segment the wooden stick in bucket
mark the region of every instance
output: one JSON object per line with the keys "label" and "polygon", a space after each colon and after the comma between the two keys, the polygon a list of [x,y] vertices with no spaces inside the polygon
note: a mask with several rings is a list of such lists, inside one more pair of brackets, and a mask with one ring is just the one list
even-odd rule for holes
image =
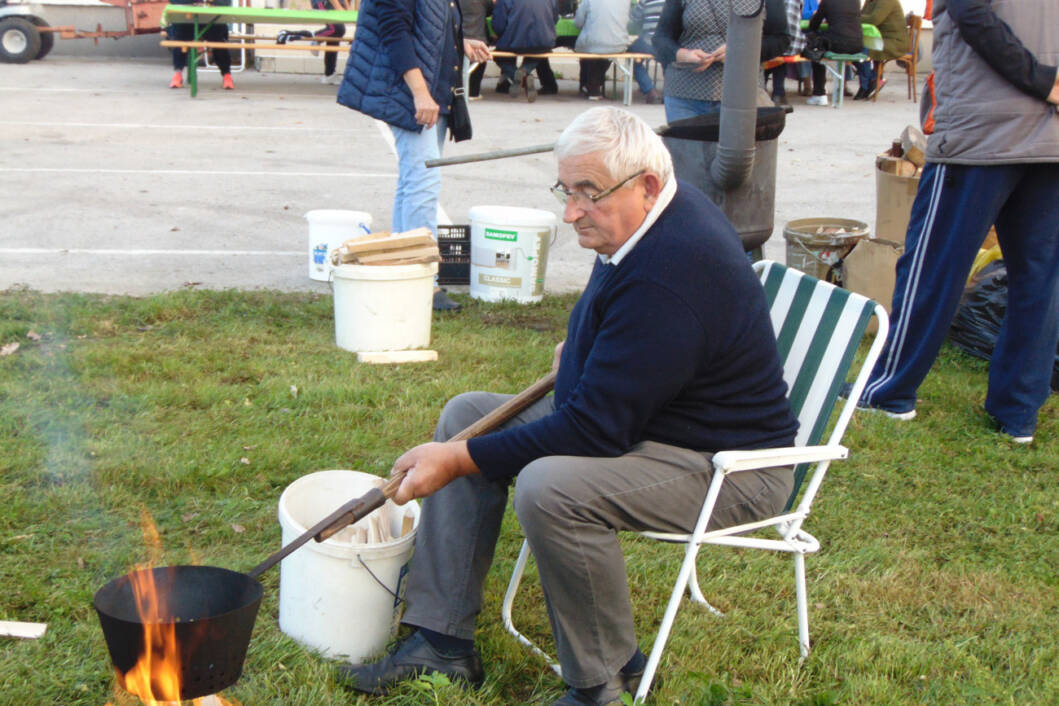
{"label": "wooden stick in bucket", "polygon": [[[554,387],[555,373],[551,372],[494,410],[452,437],[450,441],[466,440],[495,430],[541,399]],[[393,497],[396,493],[405,475],[405,471],[396,471],[380,489],[373,489],[358,499],[362,503],[339,517],[329,526],[315,535],[316,542],[321,542],[334,535],[348,525],[358,521]]]}

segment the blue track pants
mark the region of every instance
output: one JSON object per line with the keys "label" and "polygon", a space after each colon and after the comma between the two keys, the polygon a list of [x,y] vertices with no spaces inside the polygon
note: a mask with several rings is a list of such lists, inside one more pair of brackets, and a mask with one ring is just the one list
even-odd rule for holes
{"label": "blue track pants", "polygon": [[991,361],[985,409],[998,423],[1001,430],[1013,436],[1033,435],[1038,412],[1050,393],[1050,379],[1059,340],[1059,163],[972,166],[930,163],[924,168],[912,210],[906,238],[906,250],[897,263],[890,336],[862,397],[862,402],[888,411],[905,412],[915,408],[917,389],[927,375],[948,332],[975,257],[991,225],[995,224],[1008,275],[1008,305]]}

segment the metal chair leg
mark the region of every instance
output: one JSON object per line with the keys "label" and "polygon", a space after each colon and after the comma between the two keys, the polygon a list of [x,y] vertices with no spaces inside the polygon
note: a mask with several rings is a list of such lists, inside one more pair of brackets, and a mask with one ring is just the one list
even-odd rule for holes
{"label": "metal chair leg", "polygon": [[562,676],[561,668],[558,662],[515,628],[512,618],[512,608],[515,596],[518,590],[526,565],[531,554],[528,542],[524,540],[506,592],[502,604],[502,617],[505,628],[523,645],[544,659],[557,675]]}
{"label": "metal chair leg", "polygon": [[799,552],[794,554],[798,624],[800,653],[803,660],[808,657],[810,648],[809,638],[807,596],[805,574],[805,555]]}

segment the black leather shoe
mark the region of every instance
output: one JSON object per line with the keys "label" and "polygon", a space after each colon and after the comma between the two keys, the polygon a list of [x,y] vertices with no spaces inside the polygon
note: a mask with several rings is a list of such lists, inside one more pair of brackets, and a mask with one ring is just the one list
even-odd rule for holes
{"label": "black leather shoe", "polygon": [[626,692],[634,696],[639,687],[644,669],[628,672],[624,670],[604,684],[595,687],[578,689],[571,688],[552,706],[621,706],[620,696]]}
{"label": "black leather shoe", "polygon": [[443,288],[434,292],[432,306],[434,311],[456,311],[460,309],[461,305],[451,299]]}
{"label": "black leather shoe", "polygon": [[424,637],[417,631],[398,644],[391,653],[378,662],[371,664],[342,665],[338,669],[338,678],[357,691],[383,696],[393,687],[400,682],[417,678],[420,674],[439,673],[445,675],[454,683],[479,688],[484,681],[484,671],[480,657],[476,651],[470,655],[461,657],[447,657],[436,651]]}
{"label": "black leather shoe", "polygon": [[852,100],[864,100],[868,98],[871,94],[869,90],[864,88],[860,88],[854,96]]}

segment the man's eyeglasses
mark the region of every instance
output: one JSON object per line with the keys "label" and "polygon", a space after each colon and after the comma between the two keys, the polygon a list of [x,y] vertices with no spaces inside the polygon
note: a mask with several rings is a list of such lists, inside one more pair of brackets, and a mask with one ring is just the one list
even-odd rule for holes
{"label": "man's eyeglasses", "polygon": [[569,200],[574,199],[575,201],[580,200],[583,204],[586,200],[594,205],[607,196],[613,193],[626,184],[646,172],[646,169],[642,169],[613,185],[595,194],[590,194],[580,191],[571,191],[559,182],[550,187],[550,190],[565,208]]}

